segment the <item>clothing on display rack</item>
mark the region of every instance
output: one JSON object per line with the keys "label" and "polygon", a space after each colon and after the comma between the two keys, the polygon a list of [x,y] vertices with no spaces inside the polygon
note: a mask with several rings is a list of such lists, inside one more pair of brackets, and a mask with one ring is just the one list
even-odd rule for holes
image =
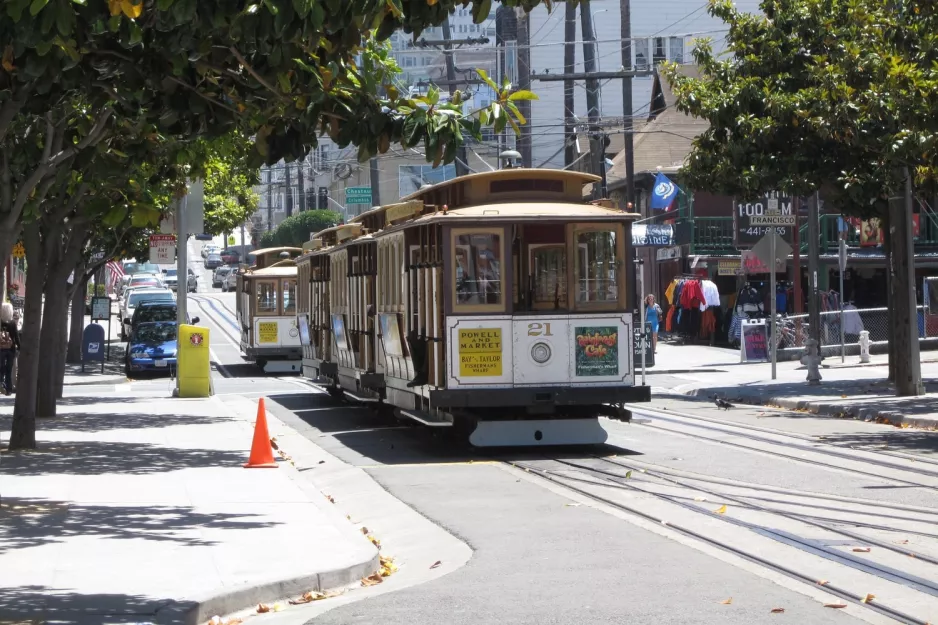
{"label": "clothing on display rack", "polygon": [[665,332],[680,334],[689,337],[707,339],[714,334],[722,317],[720,296],[718,288],[712,281],[696,276],[680,276],[673,279],[665,292],[665,301],[671,305],[664,319]]}

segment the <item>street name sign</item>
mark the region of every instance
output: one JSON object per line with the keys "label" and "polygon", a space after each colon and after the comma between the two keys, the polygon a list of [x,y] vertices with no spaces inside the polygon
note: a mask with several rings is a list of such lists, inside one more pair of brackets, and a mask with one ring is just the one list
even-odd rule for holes
{"label": "street name sign", "polygon": [[346,204],[361,204],[370,205],[372,202],[372,192],[371,187],[347,187],[345,190],[346,200]]}
{"label": "street name sign", "polygon": [[749,218],[750,224],[752,226],[794,226],[796,222],[796,215],[769,215],[755,215]]}

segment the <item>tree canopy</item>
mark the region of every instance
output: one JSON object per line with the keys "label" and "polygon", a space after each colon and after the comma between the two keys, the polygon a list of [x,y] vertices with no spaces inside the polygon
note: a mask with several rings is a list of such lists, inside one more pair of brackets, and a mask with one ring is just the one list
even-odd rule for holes
{"label": "tree canopy", "polygon": [[728,24],[727,55],[716,55],[708,41],[700,43],[693,52],[701,77],[687,77],[673,64],[665,70],[675,90],[678,110],[708,120],[710,128],[697,137],[684,172],[693,187],[749,198],[769,190],[780,189],[804,195],[822,188],[827,199],[846,212],[866,217],[881,212],[891,191],[902,187],[901,169],[907,166],[917,173],[920,185],[935,179],[938,90],[938,35],[935,30],[935,5],[913,0],[765,0],[762,15],[740,13],[729,0],[711,0],[709,12]]}
{"label": "tree canopy", "polygon": [[261,235],[259,244],[263,247],[286,246],[301,247],[303,243],[309,240],[311,234],[341,223],[342,217],[339,213],[329,210],[309,210],[288,217],[274,229]]}

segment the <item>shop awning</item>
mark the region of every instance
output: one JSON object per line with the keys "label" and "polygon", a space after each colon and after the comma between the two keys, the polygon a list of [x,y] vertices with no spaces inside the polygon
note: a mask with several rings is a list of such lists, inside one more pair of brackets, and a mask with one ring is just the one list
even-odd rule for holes
{"label": "shop awning", "polygon": [[674,228],[672,225],[650,224],[632,224],[632,241],[633,247],[647,247],[651,246],[660,247],[675,246],[675,241]]}

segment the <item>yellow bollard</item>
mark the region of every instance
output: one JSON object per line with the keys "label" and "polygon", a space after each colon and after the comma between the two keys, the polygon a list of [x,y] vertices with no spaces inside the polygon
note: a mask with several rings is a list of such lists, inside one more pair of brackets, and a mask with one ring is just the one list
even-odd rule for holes
{"label": "yellow bollard", "polygon": [[178,396],[183,398],[206,397],[211,396],[211,373],[209,347],[210,328],[191,325],[180,325],[178,333],[177,362]]}

